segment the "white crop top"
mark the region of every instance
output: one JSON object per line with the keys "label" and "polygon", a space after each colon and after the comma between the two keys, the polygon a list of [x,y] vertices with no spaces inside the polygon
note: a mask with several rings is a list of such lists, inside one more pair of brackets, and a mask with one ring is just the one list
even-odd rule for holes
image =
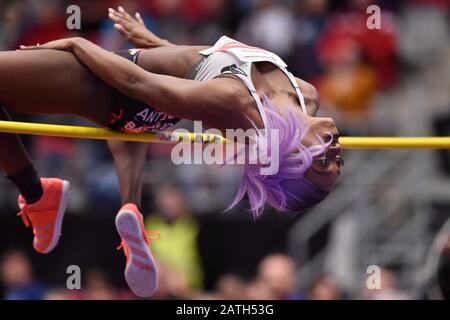
{"label": "white crop top", "polygon": [[295,78],[287,69],[287,65],[278,55],[263,49],[249,46],[223,35],[213,47],[199,52],[203,56],[209,57],[205,66],[202,66],[196,79],[202,81],[213,78],[225,74],[231,74],[241,79],[248,89],[255,100],[266,128],[268,123],[266,114],[264,110],[263,105],[254,85],[251,78],[251,69],[252,63],[259,62],[270,62],[279,68],[289,79],[297,94],[302,111],[307,114],[306,106],[303,95]]}

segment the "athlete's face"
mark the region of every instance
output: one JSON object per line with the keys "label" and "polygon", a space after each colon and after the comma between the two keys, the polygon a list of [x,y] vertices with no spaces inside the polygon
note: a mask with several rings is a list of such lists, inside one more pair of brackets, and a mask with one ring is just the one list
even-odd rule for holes
{"label": "athlete's face", "polygon": [[330,118],[318,117],[305,117],[305,122],[309,129],[302,142],[304,145],[309,146],[321,144],[318,135],[323,141],[328,142],[331,138],[332,140],[331,144],[326,149],[324,153],[315,157],[311,166],[305,173],[305,177],[317,187],[325,191],[331,191],[335,184],[341,172],[341,168],[343,164],[342,151],[339,141],[339,133],[336,127],[334,120]]}

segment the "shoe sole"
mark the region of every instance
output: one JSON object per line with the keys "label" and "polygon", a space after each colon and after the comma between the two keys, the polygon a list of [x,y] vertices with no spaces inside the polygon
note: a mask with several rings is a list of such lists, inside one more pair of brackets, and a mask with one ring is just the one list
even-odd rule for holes
{"label": "shoe sole", "polygon": [[55,221],[55,227],[54,227],[52,240],[46,250],[41,253],[46,254],[50,252],[55,248],[58,243],[61,236],[61,233],[63,220],[68,203],[70,184],[68,181],[63,181],[62,191],[57,214]]}
{"label": "shoe sole", "polygon": [[158,275],[155,260],[145,238],[143,236],[143,231],[139,219],[133,211],[127,210],[122,210],[117,214],[115,222],[117,230],[128,249],[129,255],[126,268],[124,273],[127,284],[134,294],[140,297],[145,298],[152,296],[156,291],[158,284]]}

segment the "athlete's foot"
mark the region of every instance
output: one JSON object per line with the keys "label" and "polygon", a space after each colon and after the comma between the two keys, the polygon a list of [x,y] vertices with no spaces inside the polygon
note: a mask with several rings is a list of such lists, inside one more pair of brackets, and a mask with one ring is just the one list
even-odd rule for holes
{"label": "athlete's foot", "polygon": [[[140,297],[144,298],[152,296],[156,291],[158,284],[158,273],[155,260],[150,249],[148,234],[145,229],[142,215],[134,204],[126,204],[120,210],[116,217],[116,226],[122,240],[120,248],[123,248],[126,258],[125,278],[128,285],[134,294]],[[149,240],[158,240],[159,234],[157,237]]]}
{"label": "athlete's foot", "polygon": [[43,191],[42,197],[38,202],[28,205],[23,197],[19,196],[18,202],[21,210],[19,214],[27,227],[32,226],[34,235],[33,245],[36,251],[43,254],[47,254],[55,248],[60,238],[62,225],[64,215],[68,202],[69,182],[63,180],[51,178],[50,179],[42,178],[41,180]]}

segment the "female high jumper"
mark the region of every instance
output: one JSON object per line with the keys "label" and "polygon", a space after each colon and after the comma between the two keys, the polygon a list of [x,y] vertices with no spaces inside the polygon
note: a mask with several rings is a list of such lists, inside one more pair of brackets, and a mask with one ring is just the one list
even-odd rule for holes
{"label": "female high jumper", "polygon": [[[82,38],[61,39],[46,44],[27,47],[22,46],[20,51],[0,52],[0,107],[0,119],[9,120],[8,111],[34,114],[75,115],[89,120],[101,126],[130,134],[168,130],[182,119],[201,120],[205,128],[215,128],[223,132],[227,129],[257,129],[256,146],[266,146],[267,129],[279,130],[279,172],[273,175],[261,175],[261,163],[253,164],[247,163],[233,206],[247,194],[251,211],[256,218],[260,215],[266,202],[279,211],[300,212],[322,201],[334,187],[343,162],[335,122],[330,118],[315,117],[319,104],[317,92],[312,85],[295,77],[288,71],[285,63],[275,54],[262,49],[248,46],[224,36],[213,46],[178,46],[158,37],[146,29],[138,13],[133,19],[123,8],[109,10],[109,17],[116,23],[115,28],[129,39],[132,44],[140,49],[111,53]],[[37,172],[17,135],[2,133],[0,137],[0,168],[18,189],[20,213],[25,225],[33,227],[35,251],[48,254],[57,245],[68,198],[69,182],[54,178],[41,178]],[[120,184],[123,205],[116,217],[116,226],[127,258],[125,277],[132,291],[138,296],[147,297],[153,294],[157,287],[157,269],[151,252],[139,207],[141,196],[142,175],[148,144],[110,141],[109,146],[114,158]]]}

